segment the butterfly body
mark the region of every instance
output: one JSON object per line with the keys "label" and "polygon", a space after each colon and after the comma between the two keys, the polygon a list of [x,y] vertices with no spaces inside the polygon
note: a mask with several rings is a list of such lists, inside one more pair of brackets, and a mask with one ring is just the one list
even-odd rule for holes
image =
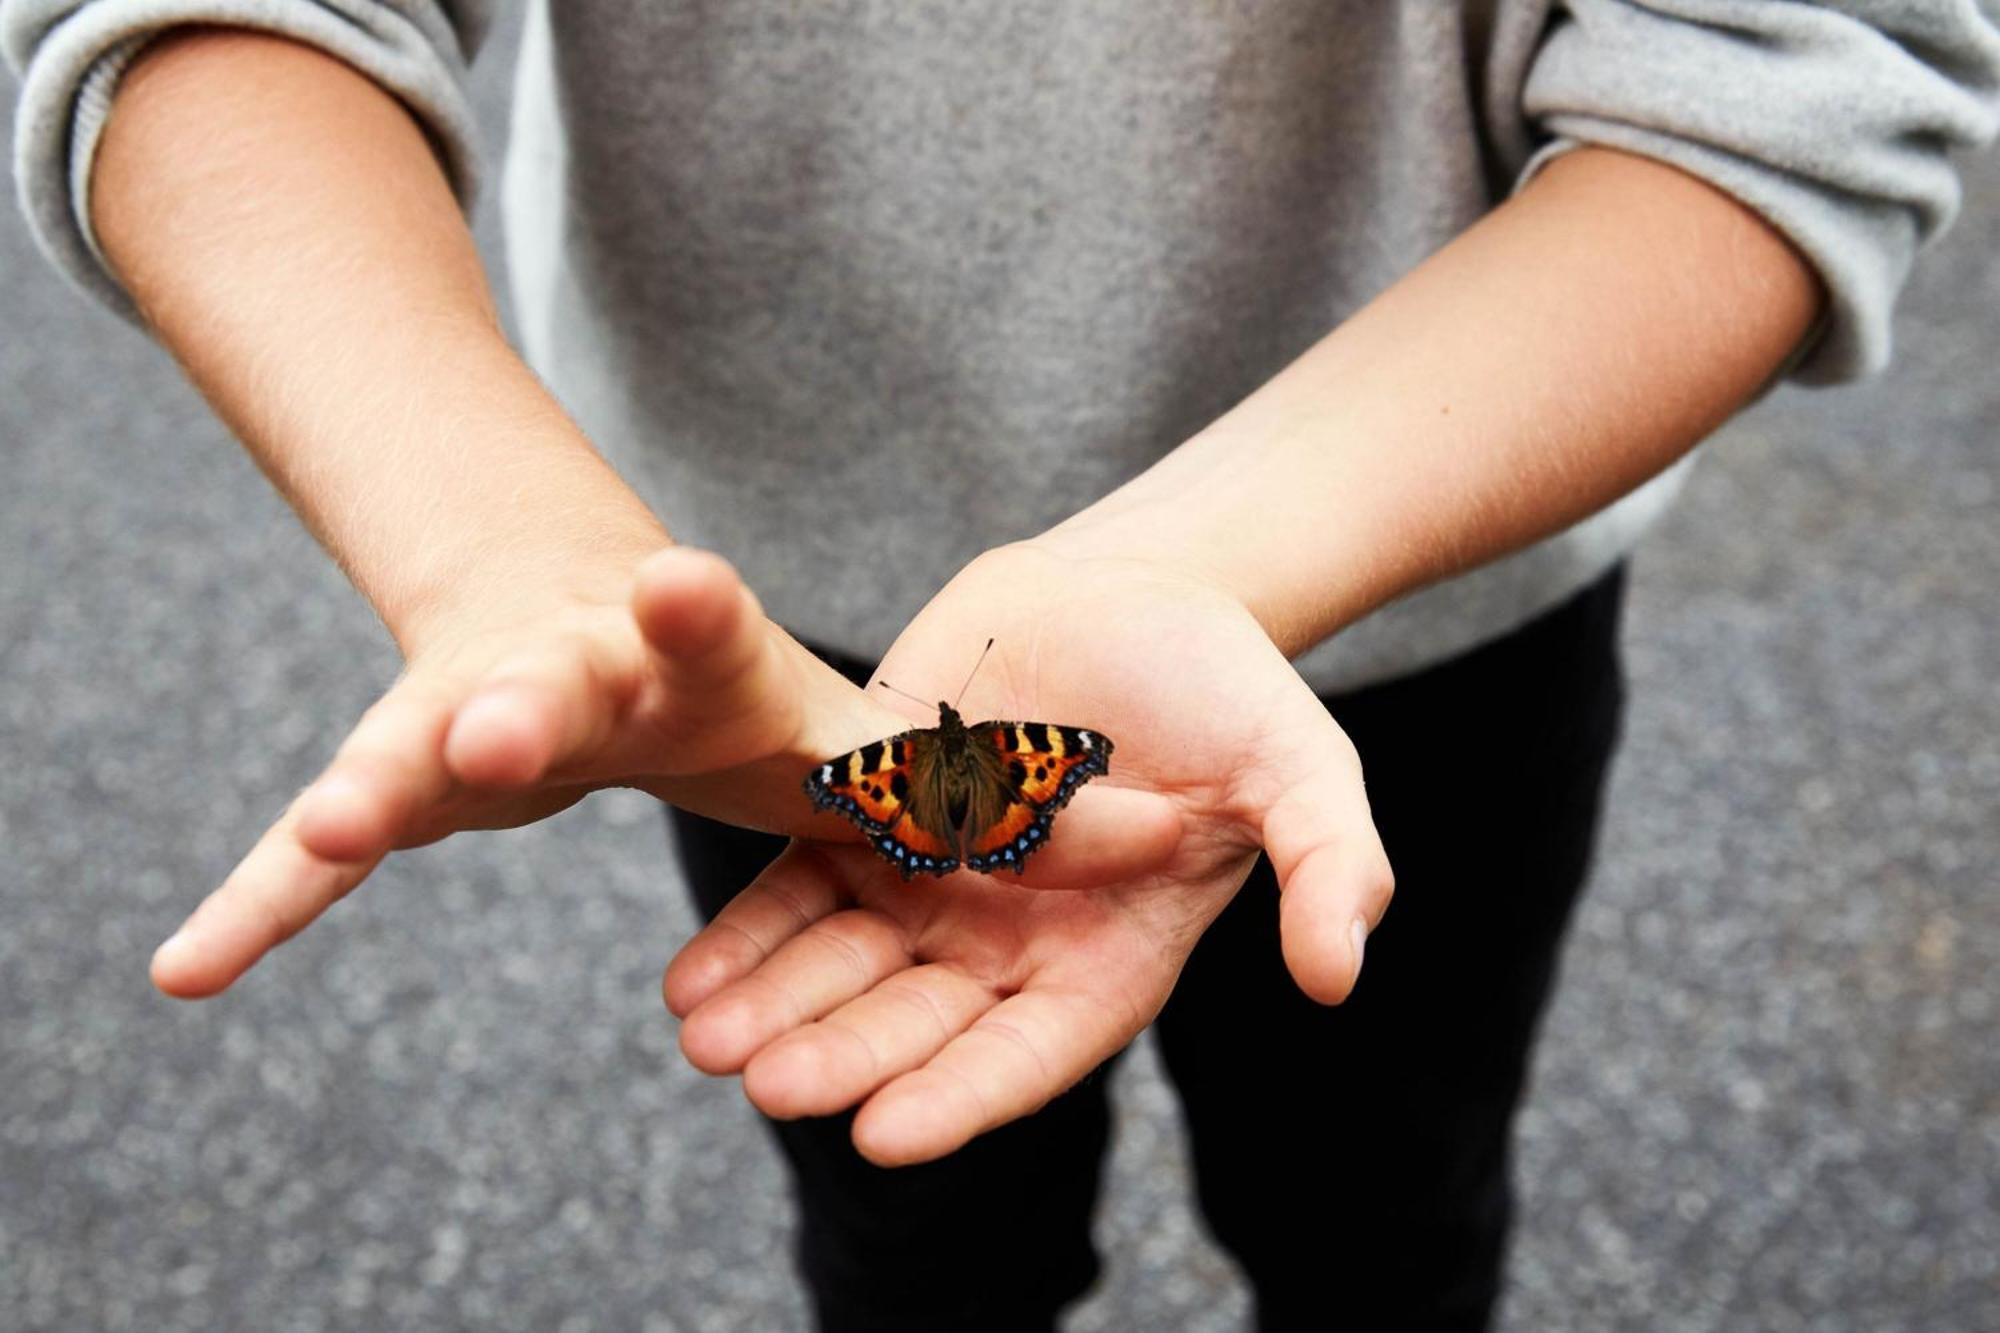
{"label": "butterfly body", "polygon": [[962,867],[982,872],[1016,869],[1047,840],[1055,815],[1087,779],[1106,772],[1113,743],[1101,734],[1076,727],[994,720],[967,725],[951,704],[939,703],[939,726],[891,736],[819,765],[804,781],[814,806],[841,814],[862,829],[872,847],[907,878],[922,873],[942,875]]}

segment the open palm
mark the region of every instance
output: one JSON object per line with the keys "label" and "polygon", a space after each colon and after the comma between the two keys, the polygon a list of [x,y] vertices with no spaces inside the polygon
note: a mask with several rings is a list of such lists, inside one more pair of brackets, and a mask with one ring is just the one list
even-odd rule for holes
{"label": "open palm", "polygon": [[964,698],[965,715],[1090,726],[1117,744],[1111,773],[1081,790],[1023,876],[963,873],[908,882],[828,815],[825,836],[794,843],[677,956],[664,978],[668,1007],[685,1018],[681,1045],[698,1068],[742,1074],[752,1102],[776,1117],[829,1114],[862,1103],[853,1134],[859,1150],[884,1165],[929,1160],[1043,1104],[1130,1041],[1159,1012],[1196,940],[1245,880],[1261,845],[1270,852],[1281,886],[1285,959],[1304,991],[1328,1003],[1345,997],[1358,969],[1361,939],[1387,906],[1390,878],[1363,794],[1357,757],[1326,711],[1242,606],[1202,581],[1137,560],[1064,561],[1026,543],[990,552],[961,572],[908,627],[884,660],[881,679],[932,697],[956,688],[989,636],[998,643]]}

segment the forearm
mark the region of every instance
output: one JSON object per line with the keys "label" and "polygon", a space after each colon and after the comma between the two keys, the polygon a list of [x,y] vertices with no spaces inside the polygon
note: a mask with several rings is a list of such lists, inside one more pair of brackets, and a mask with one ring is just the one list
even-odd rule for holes
{"label": "forearm", "polygon": [[102,248],[156,333],[408,649],[468,610],[498,614],[541,593],[623,596],[611,574],[667,540],[656,519],[597,455],[503,339],[473,240],[422,131],[395,99],[339,61],[280,38],[222,29],[177,33],[151,46],[125,75],[95,161],[92,217]]}
{"label": "forearm", "polygon": [[1140,477],[1048,534],[1045,541],[1072,554],[1137,555],[1191,567],[1237,594],[1287,653],[1296,653],[1395,596],[1519,548],[1591,514],[1661,470],[1714,429],[1765,383],[1808,331],[1822,296],[1812,269],[1772,228],[1733,200],[1668,166],[1608,151],[1582,148],[1551,164],[1524,191],[1405,277],[1237,407]]}

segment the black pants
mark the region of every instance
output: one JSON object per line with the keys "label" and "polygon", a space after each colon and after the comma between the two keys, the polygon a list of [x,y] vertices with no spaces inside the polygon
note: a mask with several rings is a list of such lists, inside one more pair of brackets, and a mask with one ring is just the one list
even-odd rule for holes
{"label": "black pants", "polygon": [[[1280,959],[1276,884],[1264,860],[1197,946],[1155,1029],[1189,1124],[1202,1213],[1251,1280],[1261,1329],[1474,1330],[1485,1327],[1495,1300],[1509,1215],[1508,1135],[1563,930],[1585,876],[1623,703],[1616,640],[1624,577],[1622,565],[1569,602],[1500,640],[1432,669],[1325,701],[1359,749],[1375,818],[1397,876],[1396,900],[1372,939],[1357,992],[1339,1008],[1316,1006],[1291,983]],[[994,1131],[940,1162],[888,1171],[866,1163],[849,1145],[850,1115],[775,1125],[803,1210],[798,1254],[823,1329],[1040,1330],[1091,1284],[1099,1268],[1089,1232],[1109,1125],[1102,1070],[1034,1116]],[[674,812],[682,860],[701,910],[710,917],[782,847],[780,840]],[[829,658],[860,682],[868,667]]]}

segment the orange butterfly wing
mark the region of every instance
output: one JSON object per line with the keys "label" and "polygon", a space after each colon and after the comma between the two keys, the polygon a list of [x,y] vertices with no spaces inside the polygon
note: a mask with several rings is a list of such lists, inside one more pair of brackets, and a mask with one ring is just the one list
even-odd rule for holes
{"label": "orange butterfly wing", "polygon": [[908,879],[918,873],[945,874],[959,867],[955,845],[917,823],[909,807],[914,768],[921,757],[929,759],[936,744],[935,730],[916,730],[883,739],[820,765],[805,778],[804,787],[816,808],[831,810],[848,819],[863,831],[871,845]]}
{"label": "orange butterfly wing", "polygon": [[972,726],[972,736],[988,741],[997,751],[1008,796],[998,815],[982,827],[966,829],[965,865],[969,869],[990,872],[1009,867],[1019,873],[1027,857],[1044,845],[1055,816],[1086,780],[1107,772],[1113,744],[1107,736],[1082,728],[1041,723],[993,720]]}
{"label": "orange butterfly wing", "polygon": [[[971,822],[963,830],[965,868],[989,873],[1006,868],[1017,870],[1047,840],[1055,816],[1085,781],[1107,771],[1113,742],[1102,734],[1077,727],[995,720],[968,729],[976,752],[962,776],[974,785]],[[943,761],[936,729],[903,732],[826,762],[807,775],[804,786],[815,807],[839,813],[861,829],[871,845],[907,879],[919,873],[942,875],[959,868],[958,837],[937,826],[947,817],[932,809],[927,828],[912,806],[916,791]]]}

